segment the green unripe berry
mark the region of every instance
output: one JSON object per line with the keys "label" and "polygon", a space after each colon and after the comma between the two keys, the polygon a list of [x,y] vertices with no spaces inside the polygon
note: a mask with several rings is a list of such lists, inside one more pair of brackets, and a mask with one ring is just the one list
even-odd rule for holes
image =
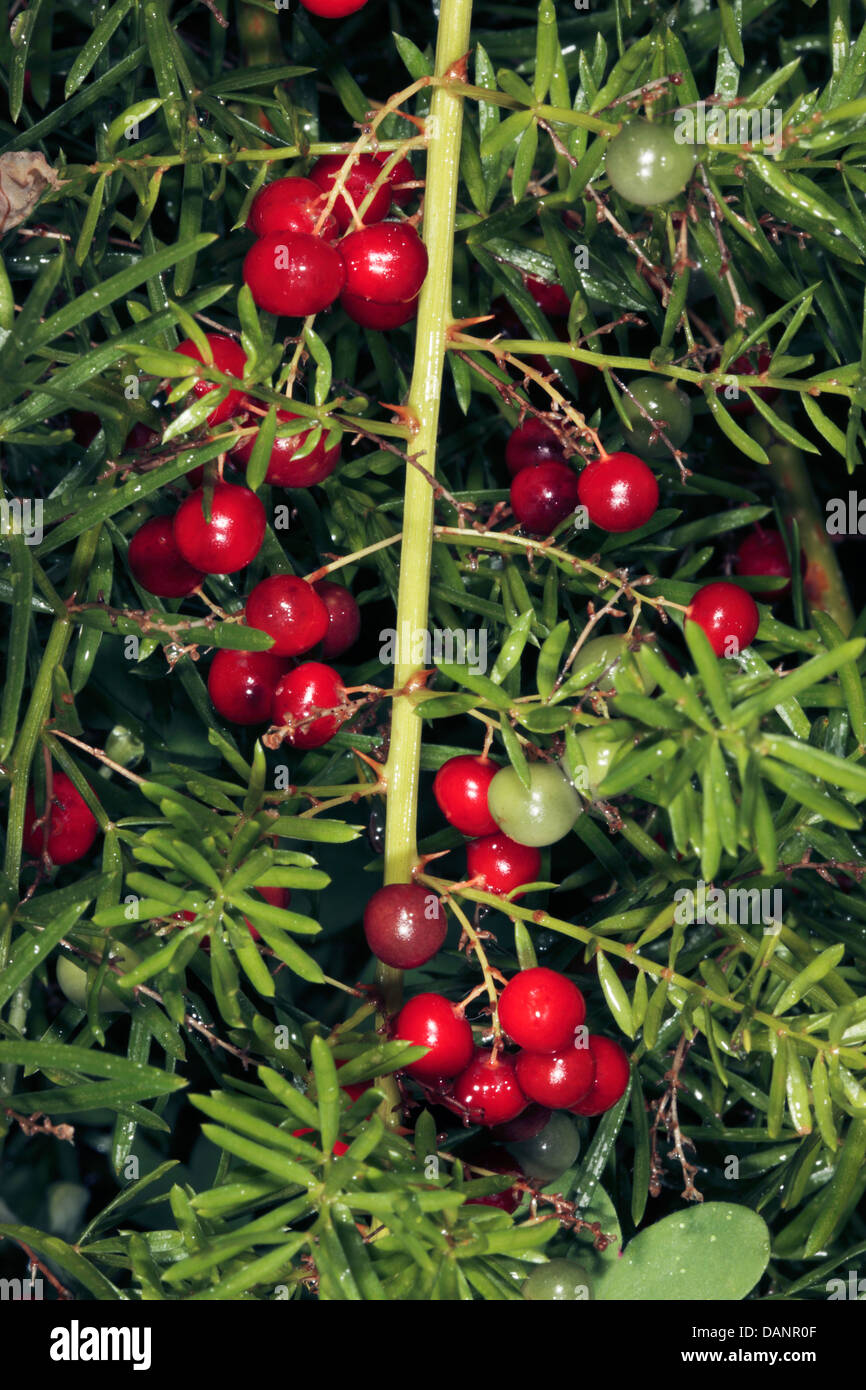
{"label": "green unripe berry", "polygon": [[628,639],[623,636],[610,635],[592,639],[582,650],[582,662],[597,659],[604,662],[604,673],[596,683],[596,688],[605,694],[614,689],[618,695],[629,694],[651,695],[656,688],[657,682],[648,672],[643,652],[645,644],[641,644],[636,650],[632,650]]}
{"label": "green unripe berry", "polygon": [[684,190],[693,172],[697,154],[695,146],[679,141],[673,126],[633,119],[624,126],[607,147],[605,166],[608,178],[615,191],[630,202],[644,206],[652,206],[669,202]]}
{"label": "green unripe berry", "polygon": [[556,764],[534,763],[529,766],[530,788],[525,788],[513,767],[507,767],[500,770],[491,781],[488,791],[488,806],[490,813],[503,832],[519,844],[536,847],[553,844],[569,832],[582,809],[579,797]]}
{"label": "green unripe berry", "polygon": [[[662,437],[653,438],[653,422],[664,422],[660,428],[675,447],[679,448],[688,440],[692,426],[692,409],[688,396],[673,384],[652,376],[643,376],[630,383],[628,388],[635,400],[625,395],[622,401],[624,411],[632,425],[624,434],[626,445],[640,456],[663,457],[670,453]],[[651,416],[649,420],[641,414],[635,401]]]}
{"label": "green unripe berry", "polygon": [[633,725],[625,720],[611,720],[603,724],[579,731],[577,740],[580,751],[580,763],[576,771],[575,783],[594,798],[600,785],[613,765],[631,749],[635,730]]}
{"label": "green unripe berry", "polygon": [[[56,973],[57,983],[67,999],[79,1008],[85,1010],[87,1006],[88,973],[68,957],[61,955],[57,962]],[[101,1013],[130,1011],[130,1004],[111,988],[110,980],[107,980],[99,991],[98,1006]],[[111,943],[111,953],[126,972],[139,963],[140,957],[123,943]]]}
{"label": "green unripe berry", "polygon": [[591,1301],[594,1297],[588,1273],[582,1265],[567,1259],[554,1259],[535,1267],[524,1284],[522,1291],[524,1298],[531,1301]]}
{"label": "green unripe berry", "polygon": [[544,1184],[554,1182],[564,1174],[576,1161],[580,1148],[580,1139],[576,1123],[564,1112],[554,1111],[546,1124],[538,1134],[527,1140],[508,1145],[509,1150],[520,1165],[523,1172],[532,1180]]}

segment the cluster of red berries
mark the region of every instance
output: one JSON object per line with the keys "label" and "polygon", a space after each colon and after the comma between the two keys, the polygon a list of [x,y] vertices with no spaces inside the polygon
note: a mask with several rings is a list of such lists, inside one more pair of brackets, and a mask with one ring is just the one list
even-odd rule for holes
{"label": "cluster of red berries", "polygon": [[506,448],[506,464],[511,475],[510,504],[516,520],[532,534],[547,535],[580,505],[584,506],[591,523],[608,532],[619,533],[633,530],[645,525],[658,508],[659,492],[654,473],[642,459],[628,452],[616,452],[585,466],[579,476],[566,464],[563,446],[554,431],[541,420],[530,418],[511,433]]}
{"label": "cluster of red berries", "polygon": [[[338,298],[349,317],[367,328],[388,329],[403,325],[416,315],[418,295],[427,272],[427,251],[410,221],[384,221],[394,201],[399,207],[411,197],[414,172],[407,158],[399,159],[382,179],[390,154],[331,155],[319,157],[307,178],[292,176],[271,182],[255,196],[246,226],[257,236],[244,261],[243,275],[257,305],[268,312],[301,318],[327,308]],[[325,211],[339,180],[340,189],[330,211]]]}
{"label": "cluster of red berries", "polygon": [[610,1108],[622,1097],[629,1080],[629,1058],[619,1044],[603,1036],[589,1034],[584,1027],[586,1008],[581,991],[564,975],[544,967],[533,967],[511,978],[497,1002],[501,1029],[520,1050],[515,1053],[476,1047],[471,1029],[460,1008],[438,993],[423,993],[405,1003],[394,1023],[395,1038],[428,1048],[426,1055],[405,1067],[408,1074],[454,1102],[471,1122],[490,1127],[510,1123],[532,1103],[548,1110],[566,1110],[581,1116],[597,1116]]}
{"label": "cluster of red berries", "polygon": [[539,848],[521,844],[503,833],[488,807],[488,794],[491,783],[501,767],[484,755],[462,754],[451,758],[440,767],[434,779],[433,790],[437,804],[448,822],[471,840],[467,847],[467,873],[470,878],[478,881],[490,892],[507,895],[520,886],[537,880],[542,865]]}

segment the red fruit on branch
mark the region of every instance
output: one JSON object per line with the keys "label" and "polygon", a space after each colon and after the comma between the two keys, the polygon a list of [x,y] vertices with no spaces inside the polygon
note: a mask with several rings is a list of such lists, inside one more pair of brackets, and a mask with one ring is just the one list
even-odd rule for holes
{"label": "red fruit on branch", "polygon": [[[338,1139],[334,1141],[332,1153],[336,1157],[340,1157],[348,1151],[348,1144]],[[307,1135],[317,1133],[312,1127],[304,1127],[300,1129],[292,1132],[293,1137],[303,1137]]]}
{"label": "red fruit on branch", "polygon": [[339,228],[336,220],[330,213],[317,231],[317,225],[324,206],[325,196],[319,186],[310,179],[299,177],[287,177],[273,181],[260,190],[253,200],[247,220],[246,227],[257,236],[284,231],[299,232],[318,235],[328,242],[334,242],[339,236]]}
{"label": "red fruit on branch", "polygon": [[481,756],[466,754],[451,758],[439,768],[434,779],[433,793],[439,807],[448,822],[462,833],[469,836],[495,835],[498,827],[488,808],[487,795],[490,784],[499,769],[499,764]]}
{"label": "red fruit on branch", "polygon": [[594,1116],[609,1110],[623,1095],[629,1082],[630,1066],[628,1055],[617,1042],[600,1035],[589,1035],[588,1050],[594,1066],[594,1075],[590,1086],[582,1098],[568,1107],[571,1112],[583,1116]]}
{"label": "red fruit on branch", "polygon": [[526,287],[543,313],[549,318],[565,318],[569,315],[571,301],[560,283],[541,280],[531,276],[526,275],[523,280]]}
{"label": "red fruit on branch", "polygon": [[50,802],[41,814],[37,816],[34,791],[28,790],[24,812],[23,849],[29,855],[40,858],[44,852],[54,865],[65,865],[80,860],[90,851],[98,833],[98,823],[86,802],[68,776],[57,771],[52,777]]}
{"label": "red fruit on branch", "polygon": [[[785,540],[778,531],[757,525],[743,540],[736,553],[735,568],[738,576],[757,576],[778,578],[780,583],[764,591],[760,597],[765,601],[779,600],[787,595],[791,588],[791,565]],[[801,550],[801,572],[805,572],[806,567],[805,556]]]}
{"label": "red fruit on branch", "polygon": [[419,1080],[428,1081],[454,1077],[465,1069],[471,1061],[474,1048],[472,1030],[465,1019],[448,999],[438,993],[423,993],[409,1000],[402,1008],[395,1021],[394,1034],[396,1039],[427,1047],[430,1051],[422,1058],[409,1064],[405,1069],[408,1074]]}
{"label": "red fruit on branch", "polygon": [[203,572],[189,564],[180,553],[175,542],[173,517],[151,517],[131,537],[128,550],[128,562],[135,580],[150,593],[158,597],[171,598],[186,596],[199,587],[205,577]]}
{"label": "red fruit on branch", "polygon": [[[474,1181],[483,1178],[484,1174],[472,1170],[476,1168],[485,1169],[492,1173],[519,1177],[523,1176],[520,1166],[511,1155],[491,1144],[480,1148],[474,1148],[468,1158],[468,1166],[464,1167],[464,1176],[466,1181]],[[513,1186],[502,1191],[482,1196],[467,1197],[466,1205],[483,1205],[506,1211],[510,1214],[516,1210],[523,1198],[523,1193],[519,1187]]]}
{"label": "red fruit on branch", "polygon": [[467,872],[470,878],[480,878],[485,889],[491,893],[508,894],[521,885],[537,881],[541,866],[541,854],[537,848],[518,844],[502,833],[496,833],[477,839],[467,845]]}
{"label": "red fruit on branch", "polygon": [[586,466],[581,473],[578,483],[579,500],[586,509],[592,523],[602,529],[614,533],[630,531],[646,524],[657,510],[659,498],[658,486],[654,474],[644,461],[631,453],[619,452],[593,462]]}
{"label": "red fruit on branch", "polygon": [[[341,451],[339,442],[329,449],[325,448],[326,429],[322,431],[319,439],[310,451],[300,458],[295,457],[315,426],[311,424],[311,428],[283,438],[275,437],[264,481],[272,485],[295,488],[310,487],[321,482],[333,472],[339,462]],[[258,433],[244,437],[230,456],[246,467],[250,460]],[[277,424],[286,424],[302,417],[290,411],[277,409]]]}
{"label": "red fruit on branch", "polygon": [[344,585],[327,580],[320,580],[313,585],[315,592],[325,605],[328,617],[328,625],[322,641],[321,654],[328,660],[338,657],[354,645],[360,633],[361,617],[358,605],[353,595]]}
{"label": "red fruit on branch", "polygon": [[223,649],[216,653],[208,675],[208,691],[214,707],[221,716],[231,722],[241,725],[261,724],[269,721],[277,684],[288,668],[288,661],[267,651],[243,651]]}
{"label": "red fruit on branch", "polygon": [[403,970],[416,968],[426,963],[439,951],[448,932],[444,908],[438,896],[429,889],[413,884],[389,884],[377,890],[367,904],[364,914],[364,930],[369,948],[384,964]]}
{"label": "red fruit on branch", "polygon": [[404,304],[416,298],[427,273],[428,260],[426,248],[414,227],[407,223],[383,222],[373,226],[366,226],[345,236],[340,244],[346,271],[345,293],[381,305]]}
{"label": "red fruit on branch", "polygon": [[713,651],[718,656],[735,655],[750,644],[756,635],[760,620],[757,605],[751,595],[739,585],[725,581],[715,581],[704,586],[695,593],[686,613],[686,621],[692,621],[702,628],[709,640]]}
{"label": "red fruit on branch", "polygon": [[[350,199],[355,211],[359,212],[365,197],[381,173],[381,164],[373,155],[361,154],[351,158],[339,154],[319,156],[310,171],[310,178],[325,194],[329,194],[348,160],[350,165],[348,174],[332,210],[341,231],[346,231],[354,222],[352,207],[346,196]],[[369,226],[379,222],[386,217],[390,209],[392,196],[389,181],[385,180],[378,188],[361,219],[363,226]]]}
{"label": "red fruit on branch", "polygon": [[452,1092],[454,1100],[467,1110],[470,1123],[478,1123],[488,1126],[505,1124],[513,1120],[526,1108],[528,1101],[519,1085],[513,1060],[501,1053],[494,1061],[492,1052],[480,1048],[467,1068],[455,1081]]}
{"label": "red fruit on branch", "polygon": [[201,488],[190,494],[181,504],[174,518],[173,534],[176,547],[186,562],[207,574],[229,574],[244,568],[257,555],[264,537],[266,522],[265,510],[260,499],[248,488],[226,483],[216,483],[212,490]]}
{"label": "red fruit on branch", "polygon": [[537,535],[548,535],[579,505],[578,477],[567,465],[557,462],[548,462],[521,469],[513,479],[510,491],[510,502],[515,518],[528,531]]}
{"label": "red fruit on branch", "polygon": [[521,1088],[529,1099],[552,1109],[567,1109],[585,1097],[593,1081],[594,1065],[588,1046],[576,1046],[574,1040],[560,1052],[551,1053],[521,1052],[516,1059],[516,1073]]}
{"label": "red fruit on branch", "polygon": [[546,424],[535,417],[529,417],[512,432],[506,445],[505,460],[509,472],[512,477],[527,467],[549,462],[565,463],[565,455],[562,444],[553,430]]}
{"label": "red fruit on branch", "polygon": [[304,654],[323,639],[328,627],[328,611],[324,603],[310,583],[302,578],[285,574],[277,574],[262,580],[251,592],[246,602],[245,617],[248,626],[267,633],[275,640],[269,651],[272,656],[289,657]]}
{"label": "red fruit on branch", "polygon": [[350,319],[362,326],[380,331],[385,331],[402,326],[416,317],[418,306],[418,296],[403,303],[391,304],[381,304],[344,291],[340,298],[340,303]]}
{"label": "red fruit on branch", "polygon": [[337,672],[323,663],[311,661],[302,663],[282,677],[275,691],[271,718],[274,724],[286,729],[285,738],[290,745],[302,749],[316,748],[328,742],[352,711],[347,704],[345,688]]}
{"label": "red fruit on branch", "polygon": [[243,277],[258,307],[272,313],[294,317],[305,317],[325,309],[339,296],[345,281],[345,267],[339,250],[322,238],[308,233],[279,231],[266,233],[255,242],[246,255],[243,266]]}
{"label": "red fruit on branch", "polygon": [[[207,339],[213,359],[213,367],[227,375],[243,379],[246,362],[246,353],[237,341],[224,335],[208,334]],[[242,390],[230,390],[225,400],[207,416],[207,424],[213,426],[222,423],[243,410],[246,398]],[[176,351],[202,364],[205,360],[195,342],[189,339],[181,343]],[[198,379],[192,389],[196,397],[202,397],[220,388],[218,383]]]}
{"label": "red fruit on branch", "polygon": [[501,1026],[513,1041],[523,1048],[533,1052],[554,1053],[573,1047],[576,1028],[584,1022],[586,1015],[585,1001],[579,988],[563,975],[546,967],[532,967],[517,974],[508,982],[499,999],[498,1009]]}

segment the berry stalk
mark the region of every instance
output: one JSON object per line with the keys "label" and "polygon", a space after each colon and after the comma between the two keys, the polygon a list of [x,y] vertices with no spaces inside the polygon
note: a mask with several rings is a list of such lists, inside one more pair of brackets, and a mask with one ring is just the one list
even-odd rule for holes
{"label": "berry stalk", "polygon": [[[426,472],[407,467],[396,632],[424,630],[427,626],[434,515],[434,493],[428,476],[435,473],[437,430],[448,329],[452,325],[451,288],[463,98],[444,87],[436,87],[426,128],[429,134],[423,228],[429,266],[419,302],[415,359],[407,407],[419,424],[408,446]],[[402,693],[393,702],[390,748],[386,773],[388,796],[385,851],[385,883],[409,882],[417,860],[416,827],[422,726],[410,697]],[[472,0],[443,0],[438,34],[435,75],[444,76],[468,50]],[[401,992],[401,972],[380,965],[379,980],[389,1011],[398,1006]],[[414,663],[400,659],[395,668],[394,687],[403,691],[420,668]]]}

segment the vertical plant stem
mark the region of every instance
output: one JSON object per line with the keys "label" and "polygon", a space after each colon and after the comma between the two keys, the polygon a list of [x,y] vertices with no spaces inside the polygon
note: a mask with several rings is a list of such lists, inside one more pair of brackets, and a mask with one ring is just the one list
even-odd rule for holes
{"label": "vertical plant stem", "polygon": [[[408,446],[430,476],[435,473],[437,432],[447,333],[452,321],[451,298],[454,224],[456,209],[462,122],[462,98],[441,87],[434,91],[428,123],[428,146],[423,234],[430,262],[419,302],[415,359],[408,406],[419,424]],[[397,615],[398,655],[394,679],[395,688],[402,691],[420,668],[403,649],[403,637],[427,628],[435,496],[427,475],[409,466],[406,477]],[[416,828],[422,726],[409,695],[399,695],[394,699],[389,754],[386,773],[388,791],[385,854],[385,882],[408,882],[417,859]],[[442,76],[468,51],[472,0],[443,0],[438,34],[435,74]],[[400,1003],[401,973],[381,965],[378,978],[389,1012]]]}

